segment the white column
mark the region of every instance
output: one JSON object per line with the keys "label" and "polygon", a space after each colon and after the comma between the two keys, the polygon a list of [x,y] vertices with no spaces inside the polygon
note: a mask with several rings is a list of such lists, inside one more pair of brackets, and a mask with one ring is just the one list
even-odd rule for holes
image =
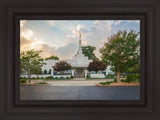
{"label": "white column", "polygon": [[86,78],[88,71],[89,70],[85,70],[85,78]]}
{"label": "white column", "polygon": [[74,70],[72,70],[72,75],[74,78]]}
{"label": "white column", "polygon": [[54,76],[54,68],[52,68],[51,71],[51,76]]}

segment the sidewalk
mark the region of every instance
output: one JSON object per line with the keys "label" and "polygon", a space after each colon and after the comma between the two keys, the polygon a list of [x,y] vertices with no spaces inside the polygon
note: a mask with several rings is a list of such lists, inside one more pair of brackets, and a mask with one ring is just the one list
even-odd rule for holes
{"label": "sidewalk", "polygon": [[107,81],[112,81],[109,79],[100,79],[88,80],[84,79],[86,80],[81,79],[77,80],[79,79],[75,79],[71,80],[56,80],[44,81],[47,82],[50,84],[52,85],[50,86],[96,86],[97,83]]}

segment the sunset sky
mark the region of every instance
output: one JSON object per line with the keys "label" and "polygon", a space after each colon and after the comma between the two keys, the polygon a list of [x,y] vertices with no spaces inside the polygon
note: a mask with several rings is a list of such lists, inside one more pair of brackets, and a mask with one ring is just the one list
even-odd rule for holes
{"label": "sunset sky", "polygon": [[130,29],[132,29],[137,32],[140,32],[140,21],[138,20],[21,20],[20,23],[20,47],[21,51],[24,51],[32,49],[42,50],[43,51],[40,55],[44,58],[54,55],[58,56],[61,60],[64,59],[71,59],[76,53],[78,49],[79,33],[79,31],[82,35],[82,46],[90,45],[96,47],[96,51],[95,52],[96,56],[100,58],[100,55],[99,50],[104,44],[107,40],[107,39],[110,35],[115,34],[120,30],[125,30],[130,31]]}

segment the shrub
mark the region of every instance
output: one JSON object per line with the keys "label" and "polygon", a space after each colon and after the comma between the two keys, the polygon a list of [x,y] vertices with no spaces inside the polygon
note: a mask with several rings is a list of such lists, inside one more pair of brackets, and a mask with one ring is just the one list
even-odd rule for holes
{"label": "shrub", "polygon": [[43,72],[43,74],[47,74],[47,70],[45,69]]}
{"label": "shrub", "polygon": [[59,79],[66,79],[64,77],[60,77]]}
{"label": "shrub", "polygon": [[105,85],[106,82],[101,82],[98,84]]}
{"label": "shrub", "polygon": [[99,84],[106,85],[108,85],[114,82],[112,81],[108,81],[104,82],[100,82]]}
{"label": "shrub", "polygon": [[74,77],[73,78],[72,74],[70,78],[73,79]]}
{"label": "shrub", "polygon": [[25,79],[20,79],[20,83],[26,83],[27,80]]}
{"label": "shrub", "polygon": [[48,80],[55,79],[52,77],[54,76],[49,76],[45,78]]}
{"label": "shrub", "polygon": [[90,79],[90,76],[88,75],[85,77],[88,79]]}
{"label": "shrub", "polygon": [[140,75],[136,73],[137,74],[131,74],[127,75],[126,80],[125,81],[129,83],[132,82],[137,82],[135,81],[140,82]]}
{"label": "shrub", "polygon": [[117,82],[117,80],[118,79],[114,78],[113,82]]}
{"label": "shrub", "polygon": [[105,77],[109,79],[115,78],[113,77],[116,75],[111,74],[109,74]]}
{"label": "shrub", "polygon": [[71,79],[68,77],[66,77],[66,79]]}
{"label": "shrub", "polygon": [[119,81],[123,82],[127,82],[126,79],[122,79]]}
{"label": "shrub", "polygon": [[58,77],[55,77],[55,79],[58,79]]}
{"label": "shrub", "polygon": [[47,84],[47,82],[39,82],[39,84]]}

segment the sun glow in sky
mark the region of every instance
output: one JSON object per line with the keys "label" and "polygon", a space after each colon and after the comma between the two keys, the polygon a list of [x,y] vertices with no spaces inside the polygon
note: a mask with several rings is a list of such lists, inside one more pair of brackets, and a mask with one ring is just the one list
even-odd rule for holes
{"label": "sun glow in sky", "polygon": [[45,58],[54,55],[58,56],[61,59],[70,59],[77,53],[79,40],[79,32],[83,35],[81,36],[82,40],[82,46],[91,45],[91,46],[95,46],[96,48],[95,52],[96,56],[100,58],[101,54],[100,55],[99,50],[104,44],[107,40],[107,38],[113,34],[116,34],[119,30],[124,31],[122,30],[127,30],[129,33],[130,29],[132,29],[137,32],[140,32],[140,21],[138,20],[21,20],[20,23],[20,51],[24,51],[32,49],[42,50],[41,57]]}

